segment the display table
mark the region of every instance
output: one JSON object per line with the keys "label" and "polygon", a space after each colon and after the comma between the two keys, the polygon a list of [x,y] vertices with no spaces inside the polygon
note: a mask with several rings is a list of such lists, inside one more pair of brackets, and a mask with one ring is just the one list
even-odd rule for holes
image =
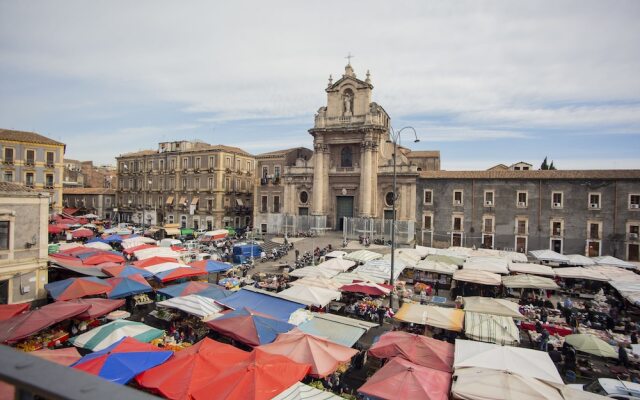
{"label": "display table", "polygon": [[[543,324],[542,327],[548,331],[550,335],[558,334],[560,336],[565,336],[569,335],[573,333],[571,329],[567,327],[558,326],[546,324]],[[520,329],[531,331],[535,331],[535,323],[527,322],[521,322]]]}

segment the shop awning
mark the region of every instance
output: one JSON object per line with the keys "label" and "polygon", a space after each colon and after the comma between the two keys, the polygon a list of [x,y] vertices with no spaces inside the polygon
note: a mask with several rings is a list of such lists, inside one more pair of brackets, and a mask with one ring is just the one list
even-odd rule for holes
{"label": "shop awning", "polygon": [[555,276],[555,272],[551,267],[544,265],[532,263],[510,263],[508,267],[511,272],[523,273],[537,275],[551,276]]}
{"label": "shop awning", "polygon": [[191,205],[195,205],[194,206],[198,204],[199,200],[199,197],[193,197],[191,203]]}
{"label": "shop awning", "polygon": [[167,196],[166,204],[169,205],[173,204],[174,200],[174,196],[169,196],[168,198]]}
{"label": "shop awning", "polygon": [[539,289],[556,290],[560,288],[558,286],[552,279],[533,275],[524,274],[522,275],[507,276],[503,277],[503,286],[510,288],[526,288]]}
{"label": "shop awning", "polygon": [[239,198],[234,199],[236,200],[236,205],[242,207],[243,205],[243,201]]}
{"label": "shop awning", "polygon": [[473,270],[466,270],[456,270],[453,274],[453,279],[458,281],[462,281],[475,283],[484,285],[488,285],[499,286],[501,283],[501,275],[485,271]]}

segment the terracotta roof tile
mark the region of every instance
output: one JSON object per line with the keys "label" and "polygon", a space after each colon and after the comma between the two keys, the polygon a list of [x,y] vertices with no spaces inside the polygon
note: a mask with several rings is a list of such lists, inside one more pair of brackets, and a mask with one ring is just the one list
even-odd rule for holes
{"label": "terracotta roof tile", "polygon": [[83,195],[81,194],[90,195],[98,195],[102,194],[107,195],[116,195],[116,189],[102,188],[63,188],[63,195],[70,194],[74,194]]}
{"label": "terracotta roof tile", "polygon": [[57,145],[64,146],[64,143],[59,142],[34,132],[20,131],[5,129],[0,129],[0,140],[9,140],[21,142],[33,143],[42,144]]}
{"label": "terracotta roof tile", "polygon": [[422,171],[419,178],[428,179],[540,179],[544,180],[565,179],[640,179],[640,170],[528,170],[524,171],[502,170],[468,171],[449,171],[442,170],[438,171]]}
{"label": "terracotta roof tile", "polygon": [[36,191],[21,184],[16,183],[12,182],[0,182],[0,192],[36,192]]}

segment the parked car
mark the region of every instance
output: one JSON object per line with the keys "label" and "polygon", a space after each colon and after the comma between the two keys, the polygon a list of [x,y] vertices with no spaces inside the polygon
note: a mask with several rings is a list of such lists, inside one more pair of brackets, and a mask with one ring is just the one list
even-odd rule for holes
{"label": "parked car", "polygon": [[640,384],[631,382],[607,378],[600,378],[584,385],[578,384],[574,384],[568,385],[572,388],[597,394],[611,398],[621,400],[640,400]]}

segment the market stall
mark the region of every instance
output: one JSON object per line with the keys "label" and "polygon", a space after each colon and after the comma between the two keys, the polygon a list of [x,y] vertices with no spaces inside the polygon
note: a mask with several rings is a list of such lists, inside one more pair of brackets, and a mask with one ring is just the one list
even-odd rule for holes
{"label": "market stall", "polygon": [[417,324],[426,325],[451,331],[459,332],[463,330],[464,311],[457,309],[440,307],[431,305],[425,305],[410,303],[404,303],[395,315],[394,318],[400,321]]}
{"label": "market stall", "polygon": [[447,372],[452,372],[454,353],[454,345],[446,342],[424,336],[401,331],[392,331],[381,335],[378,341],[373,344],[368,351],[370,355],[382,359],[391,359],[397,356],[401,357],[415,364],[430,368]]}
{"label": "market stall", "polygon": [[520,344],[520,333],[514,321],[511,317],[465,311],[465,336],[470,339],[482,342],[486,342],[504,345],[509,345],[514,346]]}
{"label": "market stall", "polygon": [[247,308],[243,308],[225,314],[215,319],[206,322],[206,325],[211,329],[233,339],[237,340],[250,346],[257,346],[270,343],[274,341],[278,334],[287,332],[296,327],[286,322],[261,313],[256,312]]}

